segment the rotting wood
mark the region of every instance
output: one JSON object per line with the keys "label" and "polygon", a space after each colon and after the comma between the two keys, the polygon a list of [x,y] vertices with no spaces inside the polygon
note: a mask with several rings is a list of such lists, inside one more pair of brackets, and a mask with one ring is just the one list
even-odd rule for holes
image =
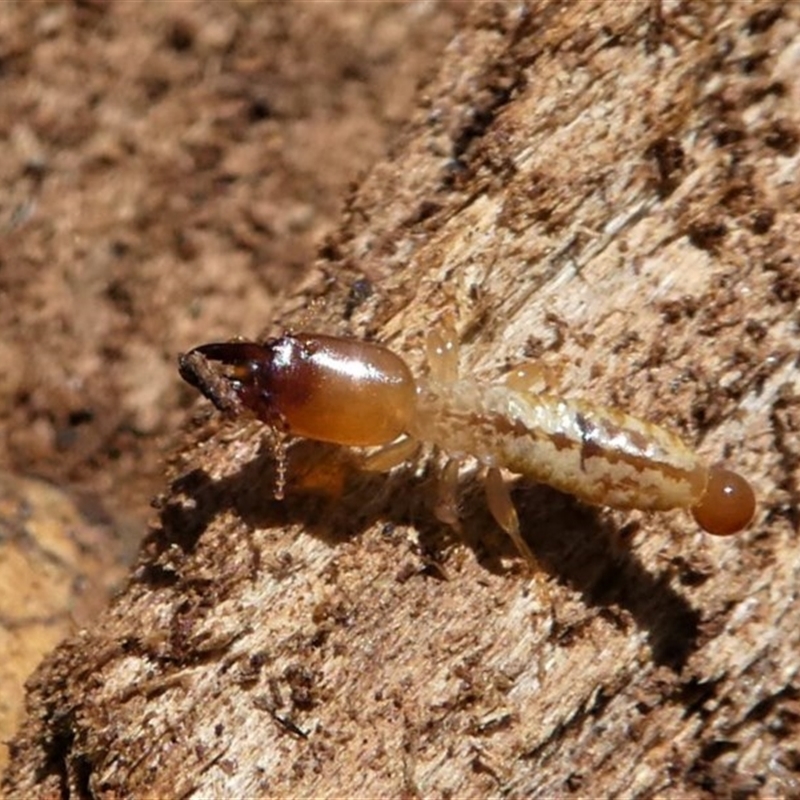
{"label": "rotting wood", "polygon": [[[796,138],[796,101],[800,93],[800,8],[791,4],[702,4],[695,8],[599,2],[478,5],[445,54],[402,143],[361,184],[303,297],[326,296],[318,325],[380,338],[420,366],[422,337],[447,308],[455,310],[469,371],[492,375],[525,356],[562,370],[563,392],[612,403],[680,430],[711,458],[724,458],[754,481],[762,506],[752,530],[732,541],[704,538],[684,516],[639,517],[597,512],[540,487],[520,485],[515,492],[525,535],[546,572],[529,579],[466,480],[463,545],[437,527],[430,509],[431,481],[410,469],[387,477],[350,474],[339,450],[305,443],[294,449],[295,483],[347,486],[337,500],[290,487],[281,506],[268,497],[271,465],[256,428],[234,429],[214,418],[192,441],[127,588],[97,624],[59,648],[30,684],[28,725],[15,742],[5,788],[10,795],[243,796],[546,796],[563,793],[677,797],[699,792],[780,795],[797,791],[800,606],[797,599],[798,321]],[[295,321],[296,297],[281,322]]]}

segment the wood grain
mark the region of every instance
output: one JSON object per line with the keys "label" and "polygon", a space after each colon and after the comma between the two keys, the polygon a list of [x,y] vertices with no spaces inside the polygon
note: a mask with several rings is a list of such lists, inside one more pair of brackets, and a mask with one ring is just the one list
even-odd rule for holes
{"label": "wood grain", "polygon": [[438,72],[419,92],[419,110],[390,154],[359,184],[307,284],[286,302],[279,324],[297,324],[300,309],[315,297],[314,326],[380,339],[421,369],[423,336],[448,309],[456,315],[466,372],[489,380],[517,361],[534,358],[560,372],[563,393],[615,405],[678,430],[711,460],[724,460],[751,478],[761,501],[753,528],[734,540],[703,536],[686,514],[642,516],[593,510],[545,488],[519,484],[514,492],[527,542],[544,564],[543,573],[527,577],[510,543],[494,528],[474,480],[464,480],[464,541],[441,529],[433,517],[434,471],[426,461],[386,477],[360,475],[337,449],[302,442],[289,457],[295,488],[282,505],[270,499],[271,461],[256,427],[235,427],[213,418],[191,437],[128,586],[96,624],[60,647],[30,683],[28,723],[14,743],[5,788],[10,796],[396,796],[449,797],[781,795],[797,793],[800,779],[798,481],[798,271],[797,107],[800,96],[800,8],[792,3],[680,5],[587,1],[580,3],[476,4],[442,57]]}

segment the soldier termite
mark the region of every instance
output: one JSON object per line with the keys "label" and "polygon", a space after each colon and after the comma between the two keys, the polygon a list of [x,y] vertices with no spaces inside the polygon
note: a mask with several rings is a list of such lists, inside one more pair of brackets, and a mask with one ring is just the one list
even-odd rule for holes
{"label": "soldier termite", "polygon": [[[457,525],[455,489],[460,461],[473,456],[484,467],[487,499],[491,513],[526,558],[535,560],[520,533],[517,515],[500,470],[505,469],[571,494],[584,502],[616,508],[656,511],[678,508],[689,509],[697,523],[709,533],[725,536],[746,528],[755,512],[755,494],[744,476],[720,466],[710,466],[677,436],[663,428],[614,409],[531,390],[531,377],[522,370],[499,384],[482,383],[471,377],[459,377],[456,335],[450,330],[428,336],[429,377],[417,381],[402,358],[383,346],[354,339],[307,333],[286,334],[259,344],[241,341],[201,345],[179,358],[180,374],[222,410],[235,414],[251,414],[278,433],[352,446],[382,446],[366,463],[367,469],[388,469],[413,456],[420,444],[432,443],[448,454],[437,517]],[[278,496],[282,496],[285,470],[283,449],[278,448]]]}

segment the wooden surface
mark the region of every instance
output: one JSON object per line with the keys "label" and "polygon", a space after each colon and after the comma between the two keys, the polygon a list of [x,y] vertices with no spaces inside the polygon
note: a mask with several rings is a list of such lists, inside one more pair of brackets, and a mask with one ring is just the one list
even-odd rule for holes
{"label": "wooden surface", "polygon": [[355,191],[315,270],[275,324],[298,324],[300,309],[316,297],[314,328],[378,338],[422,368],[422,337],[450,309],[456,314],[465,373],[490,382],[513,363],[536,358],[559,373],[563,394],[619,406],[679,431],[710,460],[725,460],[750,478],[759,495],[759,512],[750,531],[727,541],[703,536],[685,513],[649,517],[590,509],[543,487],[518,484],[514,492],[525,537],[545,568],[528,578],[511,544],[494,528],[474,479],[463,479],[463,543],[434,521],[435,469],[424,461],[386,477],[359,475],[339,450],[303,442],[291,452],[289,497],[281,505],[270,498],[271,460],[256,426],[236,427],[212,416],[191,435],[129,584],[98,622],[61,646],[30,682],[28,722],[14,743],[4,789],[10,797],[53,796],[485,796],[794,794],[800,785],[798,478],[798,297],[797,109],[800,96],[800,6],[751,3],[683,6],[588,1],[583,3],[477,4],[445,52],[403,137]]}

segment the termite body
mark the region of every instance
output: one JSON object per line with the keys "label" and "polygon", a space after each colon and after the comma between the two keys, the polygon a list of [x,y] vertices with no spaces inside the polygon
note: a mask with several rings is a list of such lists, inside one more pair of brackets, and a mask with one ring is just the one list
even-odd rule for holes
{"label": "termite body", "polygon": [[442,519],[457,525],[456,503],[451,497],[461,460],[472,456],[486,468],[487,499],[492,513],[525,556],[534,559],[519,532],[517,515],[499,469],[505,469],[571,494],[587,503],[617,508],[656,511],[681,508],[690,510],[698,524],[709,533],[726,536],[747,527],[755,510],[755,496],[748,482],[736,472],[707,464],[678,437],[663,428],[617,410],[530,389],[530,376],[521,372],[505,383],[487,384],[458,376],[455,334],[432,334],[428,341],[429,377],[417,381],[402,358],[383,346],[354,339],[297,332],[259,343],[235,342],[202,345],[179,358],[181,375],[222,410],[253,415],[279,433],[346,445],[385,447],[368,460],[372,468],[388,468],[409,457],[421,443],[436,445],[451,457],[444,471],[445,492],[437,510]]}

